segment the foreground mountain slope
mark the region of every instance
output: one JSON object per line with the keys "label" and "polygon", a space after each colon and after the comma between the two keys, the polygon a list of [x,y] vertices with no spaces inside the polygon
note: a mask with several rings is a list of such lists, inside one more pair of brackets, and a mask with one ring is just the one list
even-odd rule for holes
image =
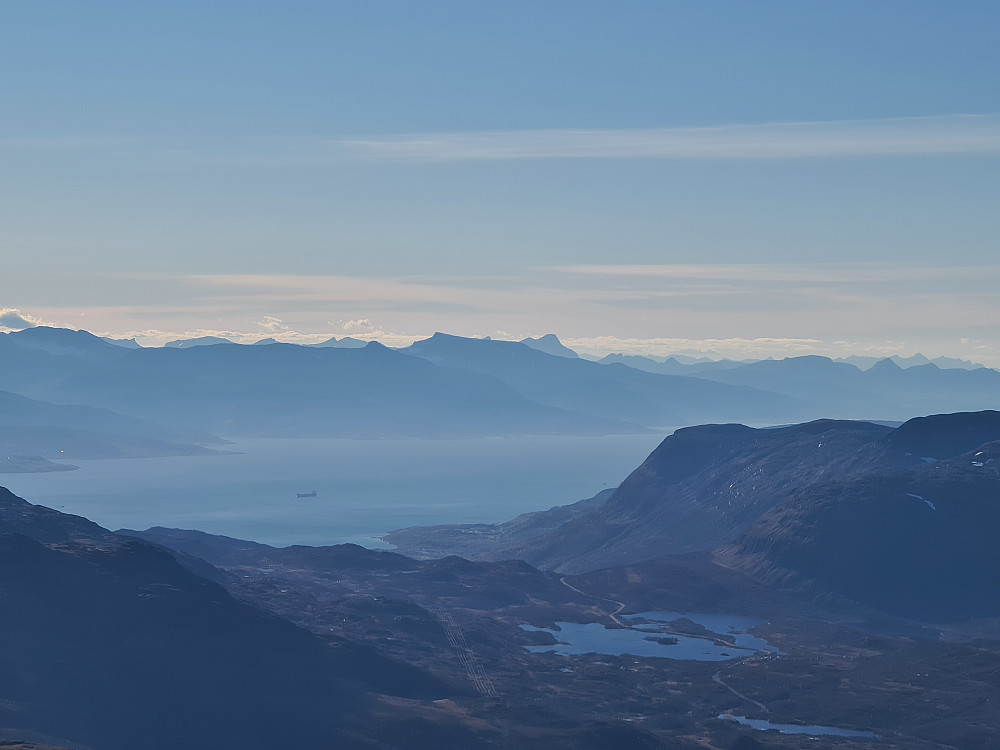
{"label": "foreground mountain slope", "polygon": [[88,521],[30,504],[0,488],[0,584],[4,605],[0,625],[0,667],[3,677],[0,726],[34,732],[103,750],[196,748],[200,749],[346,746],[373,689],[411,696],[440,694],[442,685],[421,672],[345,643],[334,649],[301,629],[232,598],[221,587],[184,569],[167,552],[140,541],[117,536]]}
{"label": "foreground mountain slope", "polygon": [[772,585],[843,597],[893,614],[926,619],[1000,616],[1000,600],[981,593],[1000,590],[1000,558],[995,540],[1000,533],[1000,412],[989,411],[916,418],[895,429],[869,423],[823,421],[761,431],[738,425],[711,425],[682,429],[666,439],[606,500],[537,514],[490,527],[444,527],[403,530],[387,537],[405,554],[454,551],[481,560],[515,556],[545,569],[576,573],[681,553],[718,551],[716,560]]}
{"label": "foreground mountain slope", "polygon": [[[861,422],[822,421],[778,429],[756,429],[740,425],[707,425],[680,429],[667,438],[603,503],[593,504],[582,513],[579,505],[564,518],[552,523],[553,515],[567,513],[562,508],[534,515],[527,523],[546,528],[542,535],[503,526],[493,542],[487,534],[463,537],[467,544],[461,553],[495,560],[499,556],[514,556],[544,568],[573,572],[629,563],[664,555],[710,550],[734,537],[797,488],[820,482],[827,473],[854,471],[879,459],[863,449],[892,428]],[[405,552],[422,552],[422,530],[415,529],[393,534],[386,538]],[[457,528],[441,530],[442,534],[463,539]],[[438,540],[438,551],[447,549],[447,538]]]}
{"label": "foreground mountain slope", "polygon": [[[972,467],[969,458],[923,466],[912,471],[827,484],[810,491],[803,490],[762,516],[752,527],[718,552],[716,560],[771,585],[818,593],[831,592],[890,614],[939,623],[1000,615],[1000,546],[996,542],[1000,524],[1000,477],[993,467]],[[1000,457],[1000,444],[994,444],[990,454]]]}

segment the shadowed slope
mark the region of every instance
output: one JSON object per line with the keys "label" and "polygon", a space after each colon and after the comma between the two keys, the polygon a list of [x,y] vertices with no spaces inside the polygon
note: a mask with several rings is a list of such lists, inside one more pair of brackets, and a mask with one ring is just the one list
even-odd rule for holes
{"label": "shadowed slope", "polygon": [[268,749],[276,747],[323,748],[339,745],[342,730],[352,724],[372,687],[409,695],[432,695],[441,686],[421,673],[346,644],[334,649],[293,625],[231,598],[222,588],[182,568],[167,552],[140,541],[119,537],[88,521],[29,504],[0,488],[0,588],[3,592],[4,616],[0,618],[0,668],[4,676],[0,726],[24,728],[109,750],[240,747]]}

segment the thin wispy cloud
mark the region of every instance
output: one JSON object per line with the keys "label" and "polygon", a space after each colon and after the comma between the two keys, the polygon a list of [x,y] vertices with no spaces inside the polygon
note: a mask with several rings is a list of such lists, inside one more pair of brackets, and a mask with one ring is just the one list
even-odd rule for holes
{"label": "thin wispy cloud", "polygon": [[390,161],[431,162],[550,159],[759,159],[990,152],[1000,151],[1000,115],[988,114],[816,122],[794,122],[708,127],[629,130],[540,130],[428,134],[342,141],[341,147],[361,158]]}
{"label": "thin wispy cloud", "polygon": [[987,276],[1000,280],[1000,266],[961,266],[926,263],[903,263],[893,262],[814,263],[626,264],[581,264],[547,267],[542,270],[571,276],[688,281],[704,280],[713,282],[736,281],[742,282],[831,283],[870,283],[894,281],[930,281],[939,282],[943,279],[976,280]]}
{"label": "thin wispy cloud", "polygon": [[170,137],[109,136],[0,137],[0,153],[28,155],[47,151],[63,155],[100,153],[114,159],[139,158],[170,163],[273,167],[333,165],[353,161],[376,161],[410,163],[562,159],[779,159],[980,153],[1000,152],[1000,114],[974,114],[857,120],[744,124],[682,128],[627,129],[564,129],[404,134],[373,137],[303,136],[291,134],[263,136],[246,135],[225,140]]}
{"label": "thin wispy cloud", "polygon": [[819,354],[842,357],[852,353],[949,355],[1000,366],[996,335],[1000,322],[996,291],[1000,280],[1000,266],[956,266],[886,262],[882,263],[768,264],[598,265],[536,268],[513,285],[507,278],[414,276],[386,277],[282,274],[178,275],[168,279],[136,276],[126,279],[132,288],[143,289],[142,304],[32,309],[30,315],[103,331],[149,344],[202,335],[220,335],[245,344],[269,336],[285,342],[312,343],[346,335],[400,346],[439,331],[474,337],[506,330],[514,338],[556,331],[569,345],[595,353],[700,353],[712,356],[753,357]]}

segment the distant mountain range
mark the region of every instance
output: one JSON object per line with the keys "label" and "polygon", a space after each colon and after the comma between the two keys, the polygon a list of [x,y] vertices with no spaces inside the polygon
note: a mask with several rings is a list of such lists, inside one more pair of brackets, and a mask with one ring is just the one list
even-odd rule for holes
{"label": "distant mountain range", "polygon": [[[948,357],[941,357],[929,358],[919,353],[908,357],[893,355],[887,358],[904,369],[911,367],[932,364],[942,369],[964,369],[969,370],[982,368],[984,365],[961,359]],[[865,356],[851,356],[835,360],[858,366],[861,370],[867,369],[881,362],[884,358]]]}
{"label": "distant mountain range", "polygon": [[[614,353],[594,360],[605,364],[619,363],[650,372],[691,375],[700,372],[731,368],[763,361],[759,359],[735,360],[723,358],[716,359],[696,358],[680,355],[660,357]],[[917,354],[910,357],[895,355],[888,357],[853,356],[833,359],[834,362],[849,364],[861,370],[867,370],[886,359],[896,364],[903,369],[931,364],[942,369],[960,369],[971,370],[985,367],[967,360],[945,357],[938,357],[931,359],[921,354]]]}
{"label": "distant mountain range", "polygon": [[[37,327],[0,336],[0,389],[54,404],[86,404],[191,433],[238,436],[441,437],[544,434],[599,435],[659,431],[690,424],[737,421],[753,425],[785,424],[820,418],[874,419],[901,422],[916,415],[1000,406],[1000,372],[990,369],[942,369],[931,363],[902,368],[887,358],[866,370],[822,357],[798,357],[781,360],[698,362],[615,356],[598,363],[581,358],[550,335],[518,342],[466,338],[438,334],[398,351],[348,338],[307,346],[262,341],[260,347],[193,339],[158,348],[138,348],[111,343],[83,331]],[[205,441],[150,434],[142,436],[184,442]],[[56,422],[63,428],[91,429]]]}
{"label": "distant mountain range", "polygon": [[787,421],[797,412],[798,405],[789,397],[740,385],[718,384],[695,378],[653,374],[618,365],[605,366],[584,360],[549,354],[524,343],[464,338],[439,333],[401,350],[445,367],[492,375],[536,402],[610,419],[623,419],[638,424],[660,428],[700,421],[739,419],[747,421]]}
{"label": "distant mountain range", "polygon": [[935,620],[949,617],[1000,616],[1000,598],[982,596],[982,591],[1000,591],[1000,502],[1000,412],[990,411],[915,418],[896,429],[866,422],[821,421],[775,429],[755,429],[739,425],[710,425],[681,429],[669,437],[613,492],[579,504],[520,517],[504,524],[418,528],[395,532],[387,537],[403,554],[437,556],[448,554],[487,560],[517,558],[543,568],[571,573],[636,563],[668,555],[715,552],[717,560],[767,583],[834,594],[899,615]]}

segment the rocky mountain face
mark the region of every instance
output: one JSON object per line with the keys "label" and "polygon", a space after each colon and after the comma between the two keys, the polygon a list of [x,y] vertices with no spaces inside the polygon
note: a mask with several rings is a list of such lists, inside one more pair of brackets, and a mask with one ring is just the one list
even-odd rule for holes
{"label": "rocky mountain face", "polygon": [[[823,421],[775,429],[756,429],[740,425],[709,425],[680,429],[666,439],[604,502],[573,506],[536,514],[498,529],[499,549],[493,551],[489,533],[467,536],[470,546],[483,539],[479,553],[495,560],[495,555],[514,555],[543,568],[575,572],[635,562],[660,556],[710,550],[732,539],[797,488],[814,484],[836,473],[852,472],[879,461],[886,451],[875,447],[879,438],[891,433],[891,428],[869,423]],[[388,537],[405,552],[418,552],[419,529],[413,543],[408,532]],[[526,527],[546,529],[544,534],[529,534]],[[474,555],[475,549],[464,548],[461,553]]]}
{"label": "rocky mountain face", "polygon": [[[715,560],[770,585],[823,595],[827,591],[893,615],[940,623],[1000,615],[1000,547],[995,543],[1000,525],[1000,477],[995,469],[972,467],[968,456],[959,460],[934,463],[909,471],[828,483],[811,491],[801,491],[763,515],[752,527],[718,551]],[[1000,444],[993,444],[993,454]]]}
{"label": "rocky mountain face", "polygon": [[981,593],[1000,591],[1000,554],[994,540],[1000,532],[1000,412],[989,411],[916,418],[895,429],[872,423],[821,421],[775,429],[754,429],[738,425],[711,425],[682,429],[670,436],[608,498],[530,515],[494,526],[412,528],[388,536],[404,554],[456,552],[479,560],[517,557],[544,569],[577,573],[680,554],[714,551],[718,563],[740,570],[767,584],[846,598],[892,614],[935,620],[1000,615],[1000,597]]}

